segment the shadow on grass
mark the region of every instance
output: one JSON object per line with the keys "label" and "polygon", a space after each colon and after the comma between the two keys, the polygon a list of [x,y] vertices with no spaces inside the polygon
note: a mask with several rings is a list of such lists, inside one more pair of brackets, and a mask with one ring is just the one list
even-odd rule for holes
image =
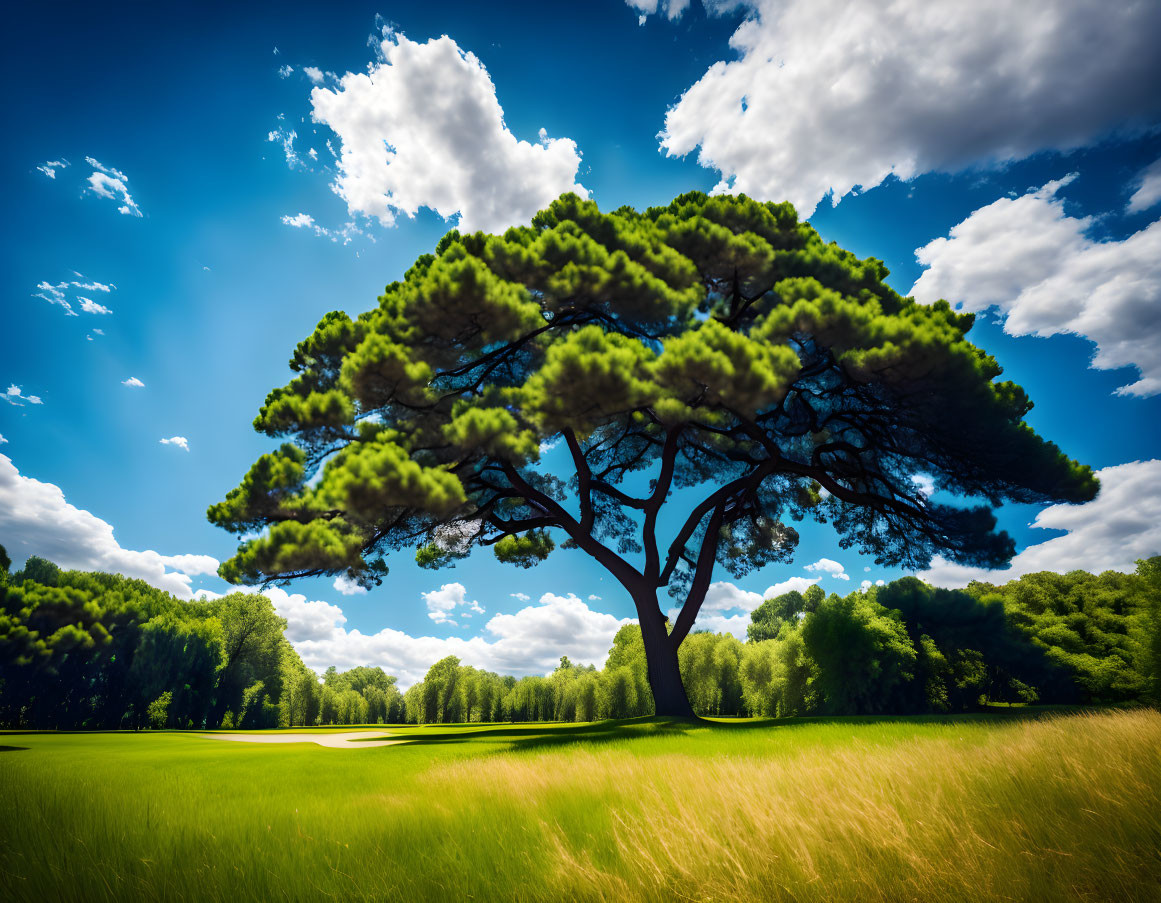
{"label": "shadow on grass", "polygon": [[457,730],[425,730],[409,736],[396,735],[400,746],[447,745],[470,743],[474,745],[496,744],[496,751],[535,750],[567,746],[600,745],[664,736],[681,736],[695,730],[728,733],[791,729],[820,724],[840,724],[866,726],[881,724],[909,724],[920,725],[1029,720],[1077,713],[1088,709],[1072,706],[993,706],[980,711],[954,714],[814,716],[759,719],[675,719],[647,716],[624,720],[562,725],[558,723],[513,726],[495,725],[466,726]]}

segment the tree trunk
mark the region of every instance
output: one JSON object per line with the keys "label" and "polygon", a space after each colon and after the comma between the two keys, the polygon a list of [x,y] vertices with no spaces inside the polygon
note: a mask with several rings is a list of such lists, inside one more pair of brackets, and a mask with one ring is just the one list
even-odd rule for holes
{"label": "tree trunk", "polygon": [[649,681],[654,701],[656,715],[661,717],[692,718],[696,717],[690,704],[681,678],[677,650],[672,644],[654,594],[636,602],[646,656]]}

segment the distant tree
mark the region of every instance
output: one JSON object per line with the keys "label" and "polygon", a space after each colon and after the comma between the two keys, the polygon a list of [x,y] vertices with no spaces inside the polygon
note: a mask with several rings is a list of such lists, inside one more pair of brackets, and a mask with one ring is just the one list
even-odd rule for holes
{"label": "distant tree", "polygon": [[[450,232],[358,319],[331,312],[293,353],[291,383],[270,393],[254,424],[260,432],[291,440],[257,460],[238,488],[208,511],[211,522],[248,537],[219,573],[230,581],[247,583],[335,573],[368,585],[385,574],[384,552],[411,547],[424,567],[439,567],[489,544],[499,559],[526,568],[544,559],[561,539],[596,559],[633,599],[642,632],[651,692],[658,714],[688,716],[692,711],[681,683],[677,650],[690,631],[719,562],[735,576],[792,556],[799,534],[787,521],[813,514],[832,523],[844,547],[855,546],[886,564],[922,568],[936,552],[968,565],[1002,566],[1015,550],[1012,538],[996,531],[991,506],[1002,502],[1081,502],[1096,495],[1097,480],[1022,422],[1032,403],[1017,384],[995,381],[1002,368],[965,338],[974,318],[940,302],[929,307],[900,296],[885,283],[885,266],[824,243],[788,204],[760,204],[742,196],[690,193],[663,207],[601,213],[595,204],[567,194],[504,236]],[[559,439],[571,460],[567,481],[537,466],[543,444]],[[659,543],[662,509],[684,504],[672,542]],[[670,630],[657,596],[665,587],[682,602]],[[955,494],[987,501],[972,508],[940,501]],[[912,478],[932,480],[939,492],[929,497]]]}
{"label": "distant tree", "polygon": [[873,600],[859,593],[852,593],[844,598],[832,593],[802,624],[802,637],[806,652],[816,665],[817,670],[813,683],[822,711],[829,714],[870,714],[900,710],[900,688],[913,678],[916,653],[902,622]]}
{"label": "distant tree", "polygon": [[0,581],[7,579],[12,562],[5,549],[1,544],[0,546]]}
{"label": "distant tree", "polygon": [[15,575],[13,582],[21,582],[29,580],[44,586],[57,586],[62,571],[55,563],[37,556],[30,556],[26,561],[21,571]]}

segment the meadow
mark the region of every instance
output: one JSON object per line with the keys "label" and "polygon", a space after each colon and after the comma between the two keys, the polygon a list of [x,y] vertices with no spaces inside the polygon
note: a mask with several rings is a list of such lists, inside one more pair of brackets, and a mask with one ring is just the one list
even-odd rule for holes
{"label": "meadow", "polygon": [[0,737],[0,874],[7,900],[563,900],[1155,900],[1161,897],[1161,715],[1151,709],[1069,714],[1016,708],[976,716],[702,721],[636,720],[587,724],[379,726],[366,735],[404,740],[394,745],[345,751],[308,744],[223,743],[190,732],[92,733],[8,733]]}

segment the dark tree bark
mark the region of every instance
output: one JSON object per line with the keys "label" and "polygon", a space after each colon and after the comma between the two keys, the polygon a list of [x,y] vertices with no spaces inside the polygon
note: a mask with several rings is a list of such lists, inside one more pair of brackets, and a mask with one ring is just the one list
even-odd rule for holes
{"label": "dark tree bark", "polygon": [[648,677],[654,701],[656,715],[663,717],[696,718],[689,701],[681,677],[677,650],[679,645],[673,642],[657,603],[655,593],[650,590],[634,595],[646,656]]}

